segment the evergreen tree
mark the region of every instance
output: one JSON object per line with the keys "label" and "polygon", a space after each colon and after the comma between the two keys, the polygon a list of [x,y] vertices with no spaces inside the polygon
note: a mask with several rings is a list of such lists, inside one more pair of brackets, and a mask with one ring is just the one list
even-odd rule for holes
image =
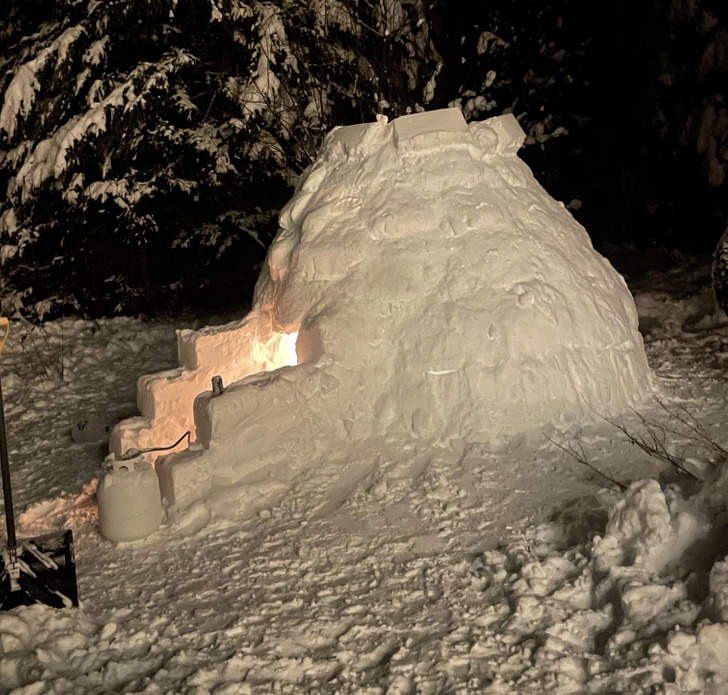
{"label": "evergreen tree", "polygon": [[8,192],[0,207],[0,234],[4,312],[30,306],[39,314],[66,307],[94,313],[159,309],[246,298],[275,227],[276,211],[289,195],[291,183],[314,156],[323,134],[335,124],[371,119],[383,110],[393,116],[420,107],[430,98],[438,59],[428,35],[424,0],[281,0],[277,2],[226,0],[46,0],[36,3],[11,0],[9,20],[0,31],[0,92],[5,93],[0,118],[0,183]]}
{"label": "evergreen tree", "polygon": [[656,136],[649,143],[654,161],[658,163],[656,175],[664,194],[654,205],[663,227],[670,230],[674,236],[684,235],[686,229],[700,249],[713,247],[728,221],[728,73],[728,5],[712,0],[667,3],[654,0],[655,11],[664,28],[654,49],[653,123]]}
{"label": "evergreen tree", "polygon": [[[451,82],[456,88],[454,93],[440,92],[451,104],[460,106],[467,120],[478,120],[505,113],[514,113],[527,134],[526,146],[520,155],[529,163],[540,182],[555,196],[568,202],[577,191],[567,172],[578,167],[579,136],[588,124],[589,116],[588,105],[593,93],[588,79],[589,63],[586,55],[593,31],[589,18],[590,9],[568,0],[551,0],[545,3],[524,3],[517,0],[499,0],[474,6],[447,0],[438,27],[438,45],[442,45],[444,65],[440,82]],[[566,137],[573,132],[577,138]]]}

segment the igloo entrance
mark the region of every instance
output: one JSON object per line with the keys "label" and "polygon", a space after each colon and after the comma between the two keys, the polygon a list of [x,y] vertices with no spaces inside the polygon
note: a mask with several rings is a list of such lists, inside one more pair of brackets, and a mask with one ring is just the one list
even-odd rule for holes
{"label": "igloo entrance", "polygon": [[[526,136],[511,115],[467,125],[458,109],[444,110],[335,129],[327,137],[318,160],[303,174],[292,199],[280,215],[280,227],[257,285],[253,312],[244,320],[227,326],[179,333],[180,369],[144,378],[139,383],[140,418],[122,422],[113,432],[112,445],[118,456],[128,447],[145,448],[174,440],[194,424],[195,442],[189,449],[160,460],[157,469],[167,502],[181,508],[256,471],[313,466],[333,451],[374,438],[436,446],[452,440],[487,441],[592,417],[594,410],[613,415],[639,403],[651,392],[652,384],[632,298],[623,279],[592,246],[587,234],[563,206],[545,192],[516,154]],[[211,376],[219,374],[229,386],[221,396],[209,392]]]}
{"label": "igloo entrance", "polygon": [[[137,404],[141,415],[119,423],[111,433],[110,449],[118,458],[131,449],[142,450],[166,445],[179,439],[188,430],[195,440],[194,401],[197,396],[211,387],[211,381],[214,376],[220,376],[225,384],[233,383],[255,373],[271,371],[300,363],[297,351],[298,330],[286,332],[274,330],[271,315],[254,312],[243,320],[222,326],[205,328],[199,331],[177,330],[177,341],[179,368],[142,377],[137,384]],[[185,447],[187,443],[181,443],[177,449]]]}

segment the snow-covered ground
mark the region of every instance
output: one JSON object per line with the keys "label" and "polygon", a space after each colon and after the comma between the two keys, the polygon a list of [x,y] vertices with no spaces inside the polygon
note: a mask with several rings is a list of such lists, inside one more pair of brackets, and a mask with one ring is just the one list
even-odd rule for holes
{"label": "snow-covered ground", "polygon": [[[58,610],[33,605],[0,614],[0,693],[500,693],[728,693],[728,606],[727,469],[716,454],[685,447],[681,438],[662,429],[668,450],[683,458],[705,481],[699,482],[644,454],[610,423],[549,431],[549,437],[563,446],[582,447],[589,463],[622,483],[638,481],[624,494],[603,490],[603,479],[544,438],[513,440],[494,449],[455,444],[449,449],[420,450],[371,441],[344,461],[334,456],[302,472],[292,483],[263,478],[225,491],[207,524],[196,507],[142,542],[115,545],[98,535],[94,491],[104,456],[104,427],[135,413],[135,377],[176,364],[173,326],[124,318],[94,322],[62,320],[35,330],[14,322],[1,365],[19,535],[30,536],[66,525],[75,531],[81,609]],[[728,320],[714,309],[705,259],[682,258],[644,275],[632,272],[644,257],[622,250],[614,256],[632,283],[649,357],[666,405],[675,413],[694,416],[716,442],[728,447]],[[685,428],[656,403],[640,415],[669,429]],[[646,432],[636,413],[623,421],[635,435]],[[82,435],[76,423],[90,420]]]}

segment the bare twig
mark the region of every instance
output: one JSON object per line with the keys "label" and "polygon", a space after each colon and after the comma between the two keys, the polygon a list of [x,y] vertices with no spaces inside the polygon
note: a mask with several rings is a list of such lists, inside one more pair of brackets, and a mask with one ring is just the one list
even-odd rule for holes
{"label": "bare twig", "polygon": [[605,487],[614,491],[624,492],[628,486],[617,480],[610,474],[606,474],[590,463],[581,443],[578,444],[578,449],[572,444],[562,445],[550,438],[547,434],[543,433],[546,438],[554,445],[572,457],[579,463],[585,466],[602,478],[608,481],[611,485]]}
{"label": "bare twig", "polygon": [[[64,340],[63,329],[61,325],[60,347],[58,351],[51,343],[47,330],[43,325],[35,326],[27,320],[23,320],[24,331],[19,335],[19,344],[22,352],[28,356],[28,361],[36,377],[42,380],[46,380],[57,377],[63,380],[64,374],[63,360],[64,356]],[[43,342],[42,344],[33,336],[36,328],[40,333]]]}
{"label": "bare twig", "polygon": [[42,379],[46,379],[50,377],[49,369],[36,343],[32,333],[33,325],[26,321],[25,332],[21,335],[19,340],[22,352],[25,352],[25,343],[29,340],[32,351],[30,362],[37,377]]}
{"label": "bare twig", "polygon": [[[667,424],[650,420],[640,412],[632,407],[632,411],[638,418],[646,434],[640,435],[631,432],[626,426],[600,413],[587,402],[588,407],[603,420],[622,432],[628,442],[638,447],[649,456],[668,463],[696,480],[700,479],[685,466],[687,448],[694,446],[717,454],[723,457],[728,457],[728,451],[715,442],[699,421],[685,409],[683,414],[671,409],[655,396],[656,401],[670,417],[687,428],[687,432]],[[679,453],[675,453],[669,450],[667,444],[668,435],[673,435],[687,442]]]}
{"label": "bare twig", "polygon": [[686,447],[678,454],[670,452],[665,444],[668,431],[665,427],[658,423],[654,423],[646,419],[641,413],[634,411],[639,418],[646,434],[640,435],[629,431],[627,427],[609,418],[604,419],[624,434],[627,441],[641,449],[649,456],[668,463],[696,480],[700,479],[684,466]]}
{"label": "bare twig", "polygon": [[722,457],[728,458],[728,450],[715,441],[707,431],[702,423],[683,406],[679,406],[676,410],[670,409],[660,398],[655,398],[660,407],[672,418],[687,428],[688,433],[682,432],[666,427],[665,429],[669,432],[676,435],[690,438],[696,444],[704,449],[717,454]]}

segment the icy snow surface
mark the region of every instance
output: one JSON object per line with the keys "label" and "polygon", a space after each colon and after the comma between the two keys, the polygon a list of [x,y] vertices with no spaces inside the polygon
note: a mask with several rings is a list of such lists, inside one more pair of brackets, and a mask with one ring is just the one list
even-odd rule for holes
{"label": "icy snow surface", "polygon": [[[511,441],[497,448],[448,446],[423,450],[376,441],[343,459],[332,456],[284,485],[272,478],[250,482],[230,494],[203,528],[199,509],[157,531],[146,542],[114,545],[98,535],[94,489],[104,452],[104,426],[135,412],[132,376],[160,369],[173,359],[176,348],[172,326],[118,319],[95,322],[64,320],[33,330],[14,322],[1,364],[20,534],[27,536],[68,525],[76,536],[81,610],[22,607],[0,615],[0,693],[98,694],[110,692],[182,695],[266,693],[562,693],[722,695],[728,691],[728,565],[725,533],[728,484],[724,464],[704,450],[684,451],[705,472],[702,484],[647,458],[608,423],[552,430],[549,435],[560,444],[582,444],[591,464],[624,482],[636,481],[626,495],[600,491],[600,478],[548,442]],[[687,408],[717,441],[726,446],[728,322],[709,300],[709,264],[693,265],[683,258],[681,268],[644,275],[633,286],[649,359],[667,406]],[[657,403],[641,412],[678,430]],[[685,438],[667,433],[666,446],[682,453]],[[625,421],[633,432],[643,432],[636,416]]]}
{"label": "icy snow surface", "polygon": [[[615,415],[643,402],[652,385],[632,296],[620,275],[593,248],[586,233],[565,208],[546,193],[516,154],[525,136],[512,114],[468,125],[456,108],[332,130],[318,159],[303,175],[292,199],[280,215],[280,227],[258,284],[253,312],[246,320],[215,334],[221,340],[219,354],[197,355],[188,368],[148,378],[140,385],[140,404],[148,420],[135,420],[119,427],[120,451],[156,440],[157,446],[175,441],[187,429],[196,429],[197,447],[158,466],[165,496],[180,511],[202,497],[236,499],[235,493],[222,490],[250,475],[271,475],[286,481],[303,469],[373,439],[397,447],[467,446],[506,439],[602,415]],[[194,402],[194,425],[183,420],[198,392],[211,387],[194,374],[226,374],[229,360],[239,361],[251,352],[249,335],[261,335],[261,324],[273,335],[297,334],[298,365],[244,378],[217,398],[208,391]],[[192,339],[186,335],[181,338],[181,355]],[[236,365],[234,380],[246,376]]]}

